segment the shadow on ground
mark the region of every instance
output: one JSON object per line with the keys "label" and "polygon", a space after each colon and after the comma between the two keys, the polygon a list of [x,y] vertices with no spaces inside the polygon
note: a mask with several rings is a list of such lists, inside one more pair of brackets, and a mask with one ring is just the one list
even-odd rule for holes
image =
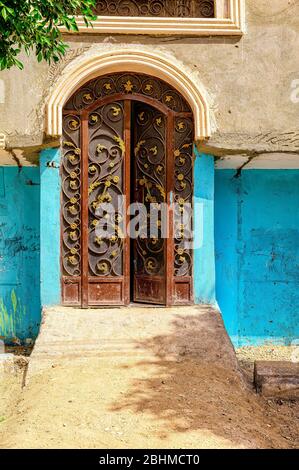
{"label": "shadow on ground", "polygon": [[0,448],[93,448],[97,449],[166,448],[265,448],[298,447],[298,407],[267,402],[257,395],[242,375],[231,343],[225,331],[220,314],[212,308],[202,306],[182,309],[140,309],[86,311],[61,309],[49,312],[30,360],[31,368],[26,387],[10,400],[11,384],[0,384],[0,395],[6,403],[0,424]]}
{"label": "shadow on ground", "polygon": [[[136,350],[144,349],[154,356],[154,360],[144,360],[136,363],[133,367],[140,371],[140,377],[148,369],[148,378],[133,380],[130,388],[109,409],[113,412],[132,411],[138,414],[150,413],[153,421],[159,420],[163,429],[159,436],[167,443],[168,435],[174,433],[192,433],[194,447],[202,447],[207,436],[219,437],[227,441],[228,446],[249,448],[262,447],[273,448],[296,446],[296,442],[290,437],[290,428],[289,417],[277,412],[277,406],[272,403],[273,407],[262,398],[256,395],[252,387],[244,377],[240,369],[231,343],[226,334],[220,317],[210,317],[216,314],[208,309],[206,314],[195,317],[178,316],[172,323],[173,332],[168,335],[159,335],[147,340],[136,343]],[[133,366],[123,365],[123,370]]]}

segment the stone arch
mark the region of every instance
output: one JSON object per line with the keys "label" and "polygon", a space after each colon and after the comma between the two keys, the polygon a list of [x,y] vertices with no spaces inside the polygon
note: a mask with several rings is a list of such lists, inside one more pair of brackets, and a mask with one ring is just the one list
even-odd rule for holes
{"label": "stone arch", "polygon": [[195,140],[202,140],[210,137],[213,123],[209,103],[209,97],[198,79],[197,74],[176,59],[171,55],[161,51],[153,52],[148,49],[140,48],[114,48],[102,46],[93,47],[87,52],[67,65],[50,91],[46,106],[46,134],[50,136],[59,136],[62,132],[62,109],[67,100],[78,88],[91,79],[108,73],[121,72],[144,73],[163,80],[179,91],[189,104],[194,114],[195,132]]}

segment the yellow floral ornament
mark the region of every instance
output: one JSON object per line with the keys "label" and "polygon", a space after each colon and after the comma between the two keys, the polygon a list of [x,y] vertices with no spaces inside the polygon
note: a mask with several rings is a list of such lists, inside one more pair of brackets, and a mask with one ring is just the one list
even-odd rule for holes
{"label": "yellow floral ornament", "polygon": [[92,99],[92,97],[90,93],[85,93],[83,96],[83,98],[87,101],[91,101]]}
{"label": "yellow floral ornament", "polygon": [[131,93],[134,87],[134,86],[130,80],[129,80],[124,84],[124,88],[127,93]]}
{"label": "yellow floral ornament", "polygon": [[151,148],[150,151],[151,152],[156,156],[158,154],[158,150],[157,146],[155,146]]}
{"label": "yellow floral ornament", "polygon": [[118,136],[114,136],[114,139],[118,144],[122,152],[122,157],[125,153],[125,143],[122,138]]}
{"label": "yellow floral ornament", "polygon": [[122,110],[118,107],[112,106],[112,108],[111,108],[113,112],[112,111],[113,116],[117,117],[120,113],[121,111]]}
{"label": "yellow floral ornament", "polygon": [[97,153],[102,153],[103,151],[103,150],[107,149],[104,145],[98,144],[96,149]]}
{"label": "yellow floral ornament", "polygon": [[78,259],[74,256],[69,256],[68,259],[69,262],[74,266],[78,265],[79,263]]}
{"label": "yellow floral ornament", "polygon": [[79,127],[79,123],[78,121],[74,119],[75,120],[71,120],[70,123],[70,127],[73,129],[77,129]]}
{"label": "yellow floral ornament", "polygon": [[169,103],[174,99],[171,95],[167,95],[165,98],[165,102],[168,103]]}

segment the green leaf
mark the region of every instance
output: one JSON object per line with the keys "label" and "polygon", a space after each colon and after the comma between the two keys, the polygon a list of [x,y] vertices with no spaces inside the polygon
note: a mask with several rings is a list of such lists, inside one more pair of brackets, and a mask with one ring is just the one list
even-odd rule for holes
{"label": "green leaf", "polygon": [[3,7],[1,11],[1,14],[5,21],[7,18],[7,11],[5,7]]}
{"label": "green leaf", "polygon": [[57,61],[64,55],[68,47],[58,27],[62,25],[71,32],[78,32],[78,26],[76,20],[77,14],[83,17],[86,26],[91,26],[91,21],[97,17],[92,12],[97,1],[93,0],[25,0],[21,1],[13,0],[0,0],[0,70],[8,69],[14,66],[22,69],[24,64],[17,58],[23,49],[28,56],[31,51],[35,50],[38,63],[44,60],[48,62]]}

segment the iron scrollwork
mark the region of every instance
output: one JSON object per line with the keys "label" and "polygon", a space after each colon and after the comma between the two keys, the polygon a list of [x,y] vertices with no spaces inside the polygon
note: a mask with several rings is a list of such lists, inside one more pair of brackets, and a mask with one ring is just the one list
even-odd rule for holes
{"label": "iron scrollwork", "polygon": [[97,2],[95,12],[101,16],[129,16],[134,17],[138,16],[157,17],[191,17],[198,18],[202,17],[207,18],[213,18],[215,15],[215,4],[214,0],[101,0]]}
{"label": "iron scrollwork", "polygon": [[89,197],[89,268],[91,276],[101,277],[109,276],[116,277],[123,275],[123,236],[122,223],[124,219],[123,208],[123,167],[125,148],[123,139],[124,117],[123,102],[116,102],[99,108],[89,114],[89,155],[88,159],[89,167],[88,171]]}
{"label": "iron scrollwork", "polygon": [[139,234],[135,242],[135,273],[139,275],[143,274],[151,276],[163,275],[165,272],[165,241],[163,231],[163,213],[161,209],[166,201],[166,117],[152,107],[142,104],[135,105],[136,124],[134,148],[135,160],[135,176],[136,200],[146,208],[146,212],[143,224],[145,226],[139,228]]}
{"label": "iron scrollwork", "polygon": [[87,83],[74,94],[65,106],[65,110],[71,110],[80,111],[88,107],[99,99],[118,94],[133,94],[140,95],[154,99],[160,102],[173,111],[178,112],[191,112],[190,106],[182,96],[172,87],[164,81],[143,74],[117,73],[111,74],[92,80]]}
{"label": "iron scrollwork", "polygon": [[63,125],[63,138],[62,145],[63,149],[62,168],[62,247],[63,273],[67,276],[81,276],[81,161],[80,134],[81,122],[78,116],[70,114],[64,116]]}
{"label": "iron scrollwork", "polygon": [[189,118],[185,118],[178,117],[175,121],[175,134],[174,138],[175,148],[174,152],[175,170],[175,186],[174,190],[175,196],[176,207],[175,216],[175,241],[174,254],[175,264],[174,268],[175,276],[183,277],[192,275],[193,258],[192,252],[193,234],[192,236],[193,223],[192,219],[193,209],[193,139],[194,135],[193,126],[193,121]]}

